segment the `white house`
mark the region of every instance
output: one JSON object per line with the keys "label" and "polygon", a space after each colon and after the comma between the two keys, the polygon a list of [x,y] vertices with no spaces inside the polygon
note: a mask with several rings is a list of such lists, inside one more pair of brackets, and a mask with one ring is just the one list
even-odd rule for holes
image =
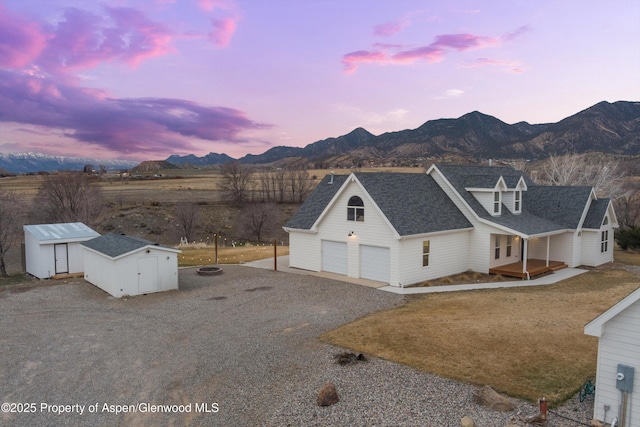
{"label": "white house", "polygon": [[73,223],[51,224],[27,225],[23,226],[25,245],[25,258],[26,272],[41,279],[50,278],[58,274],[74,274],[83,272],[83,253],[80,243],[101,235],[81,222]]}
{"label": "white house", "polygon": [[640,427],[640,287],[584,327],[584,333],[599,338],[594,409],[594,418],[611,424],[614,418],[618,418],[618,425],[623,425],[621,421],[625,419],[625,427]]}
{"label": "white house", "polygon": [[169,290],[178,289],[178,259],[177,254],[182,251],[139,238],[118,234],[107,234],[82,243],[84,251],[84,279],[115,297],[138,295]]}
{"label": "white house", "polygon": [[613,229],[618,225],[610,199],[598,199],[591,187],[559,187],[537,186],[522,172],[507,167],[434,165],[425,173],[353,173],[347,176],[326,176],[285,226],[290,238],[290,266],[313,271],[325,271],[384,282],[399,287],[471,270],[484,273],[496,273],[526,278],[561,267],[585,265],[594,266],[613,260]]}

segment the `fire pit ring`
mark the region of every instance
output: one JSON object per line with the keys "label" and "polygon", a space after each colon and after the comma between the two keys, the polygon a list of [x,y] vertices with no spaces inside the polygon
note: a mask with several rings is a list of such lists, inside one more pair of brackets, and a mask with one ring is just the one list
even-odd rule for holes
{"label": "fire pit ring", "polygon": [[218,267],[202,267],[197,269],[197,271],[196,271],[198,275],[209,276],[218,275],[222,273],[223,272],[222,268]]}

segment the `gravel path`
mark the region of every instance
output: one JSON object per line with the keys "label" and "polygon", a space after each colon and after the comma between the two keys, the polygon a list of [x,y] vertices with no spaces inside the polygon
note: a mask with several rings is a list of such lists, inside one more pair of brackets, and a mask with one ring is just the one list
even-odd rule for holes
{"label": "gravel path", "polygon": [[[473,386],[457,383],[376,358],[346,366],[334,364],[333,356],[343,350],[318,341],[318,335],[369,313],[403,304],[405,297],[365,287],[316,277],[289,274],[238,266],[225,266],[223,275],[211,277],[197,276],[192,268],[180,271],[180,290],[126,299],[115,299],[80,279],[63,282],[42,281],[35,286],[12,286],[0,289],[0,401],[35,405],[35,414],[0,412],[0,425],[25,426],[81,425],[104,426],[206,425],[235,426],[459,426],[462,416],[471,416],[478,426],[524,425],[522,419],[537,412],[534,405],[514,399],[518,411],[505,414],[483,409],[472,402]],[[342,400],[329,408],[316,407],[317,390],[327,381],[333,381]],[[586,403],[570,402],[558,411],[587,423],[591,419],[592,399]],[[150,412],[152,405],[175,405],[179,413]],[[552,416],[547,426],[564,427],[580,425]],[[85,412],[57,414],[59,408]],[[111,412],[134,408],[136,412]]]}

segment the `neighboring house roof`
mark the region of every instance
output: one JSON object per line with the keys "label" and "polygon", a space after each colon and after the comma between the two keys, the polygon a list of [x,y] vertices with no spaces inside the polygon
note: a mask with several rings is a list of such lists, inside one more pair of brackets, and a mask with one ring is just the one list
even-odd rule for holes
{"label": "neighboring house roof", "polygon": [[603,332],[603,328],[606,323],[635,303],[640,301],[640,288],[638,288],[602,314],[593,320],[584,327],[584,334],[592,336],[601,337]]}
{"label": "neighboring house roof", "polygon": [[28,225],[23,226],[24,231],[28,232],[37,240],[41,243],[84,240],[99,236],[101,235],[80,221],[73,223],[48,224]]}
{"label": "neighboring house roof", "polygon": [[159,244],[145,239],[126,235],[110,233],[81,243],[81,245],[114,259],[122,256],[142,249],[149,246],[152,246],[171,251],[180,252],[179,250],[165,246]]}
{"label": "neighboring house roof", "polygon": [[[431,177],[423,173],[353,173],[354,176],[400,236],[416,235],[448,230],[471,228],[471,224]],[[333,176],[333,184],[329,184],[331,177],[325,177],[284,227],[292,229],[310,230],[328,206],[330,202],[344,185],[349,176]]]}

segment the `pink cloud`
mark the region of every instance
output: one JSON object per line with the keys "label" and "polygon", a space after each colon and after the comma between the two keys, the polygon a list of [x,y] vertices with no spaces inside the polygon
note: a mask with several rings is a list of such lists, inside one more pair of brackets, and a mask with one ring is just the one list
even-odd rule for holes
{"label": "pink cloud", "polygon": [[229,1],[225,0],[198,0],[198,4],[201,9],[206,12],[211,12],[217,9],[222,9],[227,10],[233,8],[233,5]]}
{"label": "pink cloud", "polygon": [[47,42],[47,36],[39,24],[27,20],[9,11],[0,2],[0,67],[13,68],[20,68],[26,66],[39,56],[46,46]]}
{"label": "pink cloud", "polygon": [[209,34],[209,38],[214,45],[218,47],[225,47],[229,46],[232,37],[235,32],[237,27],[237,21],[233,18],[224,18],[220,19],[212,19],[213,30]]}
{"label": "pink cloud", "polygon": [[528,32],[532,30],[531,29],[528,25],[525,25],[520,27],[514,31],[506,34],[502,36],[502,40],[507,41],[511,41],[516,39]]}
{"label": "pink cloud", "polygon": [[388,37],[393,35],[397,33],[403,29],[407,24],[399,22],[389,22],[387,23],[381,24],[374,27],[373,35],[377,36]]}
{"label": "pink cloud", "polygon": [[357,51],[343,55],[342,62],[346,73],[352,73],[356,70],[359,63],[396,64],[409,64],[421,59],[431,63],[436,63],[444,60],[449,51],[461,52],[492,47],[500,44],[504,41],[510,41],[527,31],[528,27],[521,27],[514,32],[501,37],[482,36],[464,33],[460,34],[445,34],[436,36],[434,41],[427,45],[409,48],[400,45],[384,44],[375,44],[376,51]]}
{"label": "pink cloud", "polygon": [[517,61],[501,60],[486,58],[478,58],[474,61],[463,65],[463,68],[473,68],[485,66],[493,66],[502,67],[506,69],[511,72],[517,73],[521,73],[527,70]]}
{"label": "pink cloud", "polygon": [[162,98],[117,99],[105,97],[104,92],[93,89],[86,89],[70,84],[59,84],[51,80],[19,73],[0,70],[0,116],[4,122],[13,122],[56,129],[66,132],[67,136],[95,147],[130,156],[134,154],[145,155],[163,153],[190,152],[193,148],[192,138],[210,141],[227,141],[239,144],[246,144],[241,132],[272,127],[249,119],[244,112],[232,108],[203,106],[187,100]]}

